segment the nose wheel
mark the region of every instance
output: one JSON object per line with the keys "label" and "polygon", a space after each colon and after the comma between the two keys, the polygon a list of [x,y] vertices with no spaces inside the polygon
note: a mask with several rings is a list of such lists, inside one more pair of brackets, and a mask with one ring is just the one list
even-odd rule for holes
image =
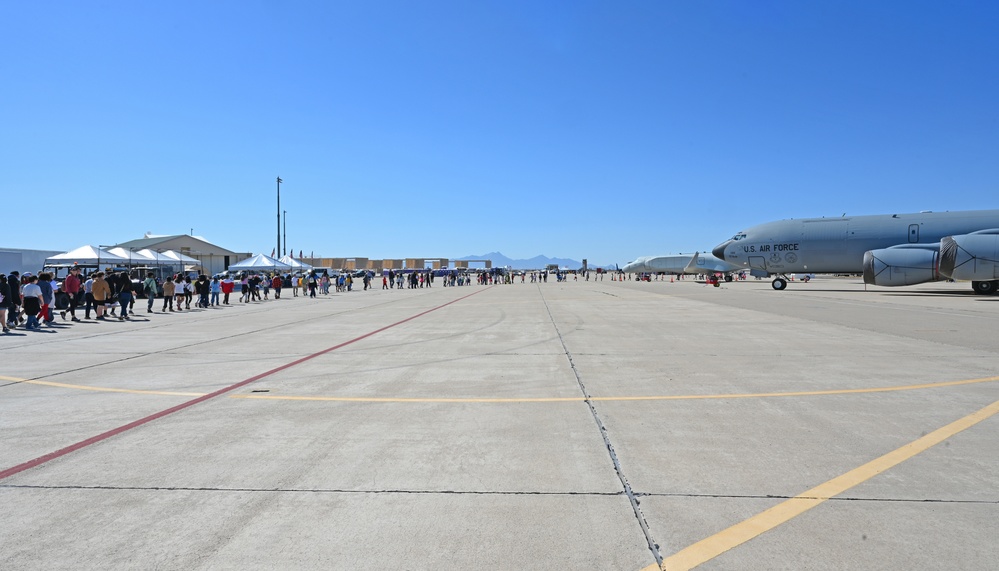
{"label": "nose wheel", "polygon": [[787,287],[788,282],[786,278],[782,277],[777,277],[772,281],[772,285],[773,289],[778,291],[783,290]]}

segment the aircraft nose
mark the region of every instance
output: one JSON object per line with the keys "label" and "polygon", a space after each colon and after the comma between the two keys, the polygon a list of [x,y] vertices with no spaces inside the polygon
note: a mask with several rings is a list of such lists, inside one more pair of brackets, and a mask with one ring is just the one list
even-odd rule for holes
{"label": "aircraft nose", "polygon": [[712,250],[712,254],[716,257],[722,260],[725,260],[725,250],[727,246],[731,243],[731,240],[723,243],[717,246]]}

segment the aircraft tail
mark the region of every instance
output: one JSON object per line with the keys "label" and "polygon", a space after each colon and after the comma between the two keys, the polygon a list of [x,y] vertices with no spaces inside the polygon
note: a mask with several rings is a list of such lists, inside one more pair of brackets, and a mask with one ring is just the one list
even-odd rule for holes
{"label": "aircraft tail", "polygon": [[691,273],[697,273],[698,270],[697,265],[697,260],[699,256],[699,252],[695,252],[695,253],[688,263],[684,269],[684,273],[690,272]]}

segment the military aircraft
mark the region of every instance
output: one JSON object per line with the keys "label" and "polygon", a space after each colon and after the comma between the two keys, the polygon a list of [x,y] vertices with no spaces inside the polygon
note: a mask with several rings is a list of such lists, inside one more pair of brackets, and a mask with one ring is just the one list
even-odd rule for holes
{"label": "military aircraft", "polygon": [[664,272],[670,274],[707,274],[724,273],[726,281],[732,281],[731,273],[740,271],[742,267],[721,260],[712,255],[697,252],[692,255],[688,254],[665,256],[651,256],[641,257],[627,264],[622,270],[627,273],[653,273]]}
{"label": "military aircraft", "polygon": [[866,284],[886,286],[903,286],[945,279],[970,280],[974,291],[980,294],[994,294],[999,288],[999,210],[943,212],[781,220],[758,225],[736,234],[713,250],[714,256],[749,270],[756,276],[777,276],[771,284],[776,291],[787,287],[787,274],[797,272],[822,273],[862,273]]}

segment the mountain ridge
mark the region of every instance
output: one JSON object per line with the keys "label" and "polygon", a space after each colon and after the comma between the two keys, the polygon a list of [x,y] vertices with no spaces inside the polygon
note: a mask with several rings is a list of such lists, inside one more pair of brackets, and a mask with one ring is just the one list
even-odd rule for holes
{"label": "mountain ridge", "polygon": [[[529,269],[543,269],[551,264],[557,264],[560,268],[577,269],[582,268],[582,262],[580,261],[567,258],[549,257],[540,254],[531,258],[523,259],[513,259],[508,257],[497,251],[479,255],[469,255],[454,259],[462,261],[469,260],[491,260],[493,267],[510,267],[514,269],[528,270]],[[601,267],[596,265],[590,265],[591,268]]]}

